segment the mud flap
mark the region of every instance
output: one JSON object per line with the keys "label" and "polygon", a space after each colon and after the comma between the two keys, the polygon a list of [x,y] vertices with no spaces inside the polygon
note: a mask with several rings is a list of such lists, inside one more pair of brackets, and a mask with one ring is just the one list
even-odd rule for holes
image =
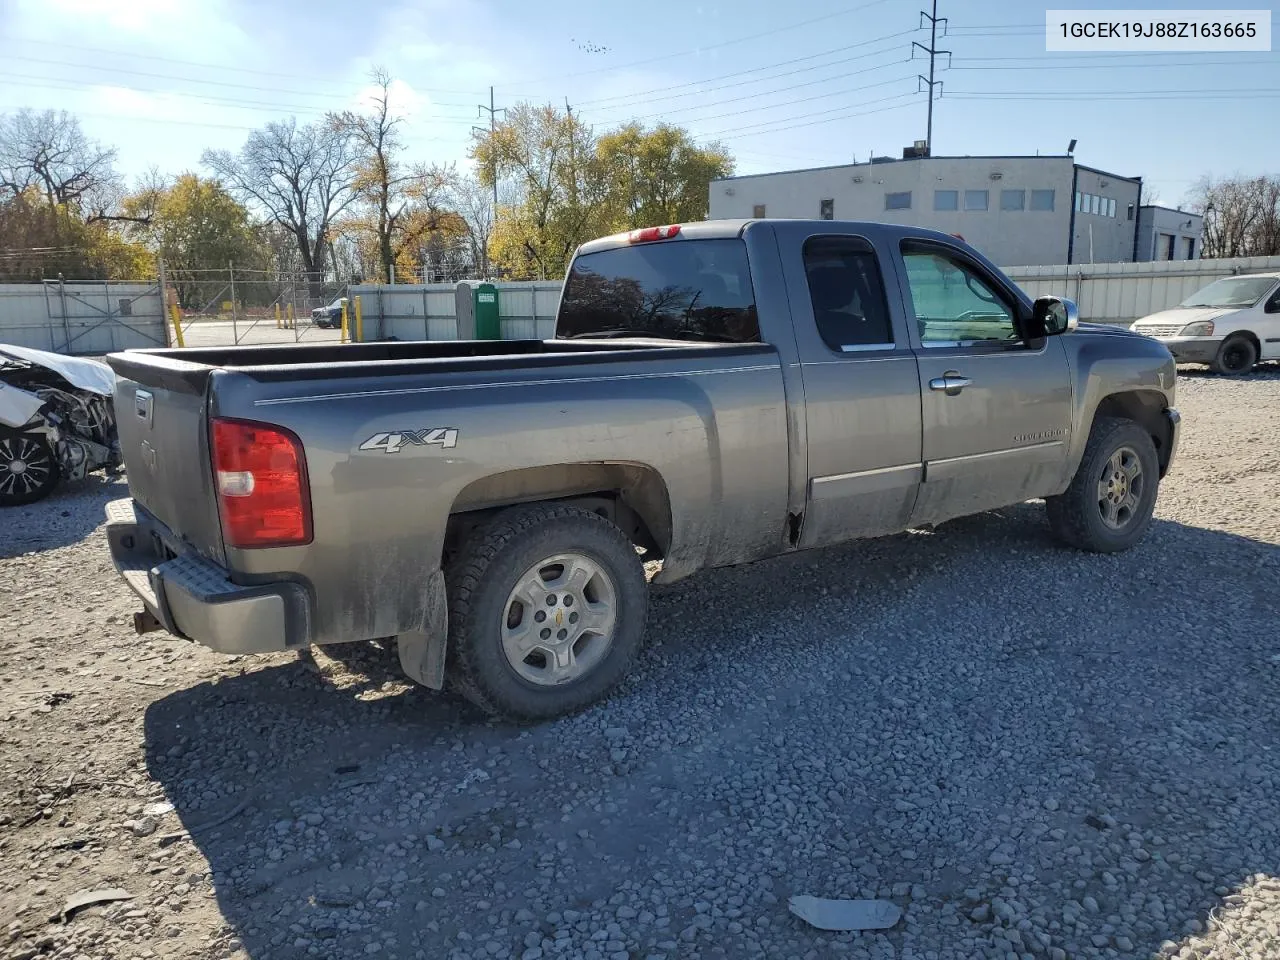
{"label": "mud flap", "polygon": [[423,685],[435,690],[443,690],[447,648],[448,614],[443,572],[437,572],[430,580],[427,592],[424,630],[401,633],[397,638],[397,650],[402,669],[410,678]]}
{"label": "mud flap", "polygon": [[417,682],[434,690],[442,690],[444,685],[445,664],[447,641],[443,634],[432,636],[419,632],[399,634],[397,638],[397,647],[400,663],[406,675]]}

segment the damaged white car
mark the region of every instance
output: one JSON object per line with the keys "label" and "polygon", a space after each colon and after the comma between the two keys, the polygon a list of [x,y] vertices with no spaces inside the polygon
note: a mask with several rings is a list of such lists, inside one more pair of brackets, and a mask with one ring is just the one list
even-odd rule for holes
{"label": "damaged white car", "polygon": [[96,469],[117,470],[122,464],[112,400],[116,377],[107,365],[94,360],[70,357],[24,347],[0,344],[0,507],[29,504],[49,495],[63,480],[77,480]]}

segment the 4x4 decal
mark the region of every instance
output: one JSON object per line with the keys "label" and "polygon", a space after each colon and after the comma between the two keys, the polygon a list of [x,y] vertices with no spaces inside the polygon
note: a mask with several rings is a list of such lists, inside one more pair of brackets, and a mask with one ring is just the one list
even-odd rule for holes
{"label": "4x4 decal", "polygon": [[447,449],[456,447],[459,431],[455,428],[432,427],[427,429],[376,433],[357,447],[361,451],[379,451],[389,454],[398,453],[405,445],[414,446],[427,446],[436,445]]}

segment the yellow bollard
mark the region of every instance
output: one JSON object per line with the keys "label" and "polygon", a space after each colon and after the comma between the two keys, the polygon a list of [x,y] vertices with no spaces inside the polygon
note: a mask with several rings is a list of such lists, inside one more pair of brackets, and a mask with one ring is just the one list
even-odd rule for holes
{"label": "yellow bollard", "polygon": [[172,315],[172,321],[174,329],[176,342],[179,348],[185,348],[184,335],[181,322],[180,312],[178,306],[175,302],[171,307]]}
{"label": "yellow bollard", "polygon": [[355,340],[358,342],[363,342],[362,304],[360,295],[354,298],[355,324]]}
{"label": "yellow bollard", "polygon": [[277,329],[282,329],[282,318],[280,304],[276,303],[274,306],[274,312],[275,324]]}
{"label": "yellow bollard", "polygon": [[292,329],[296,328],[296,322],[295,318],[294,307],[292,303],[287,304],[287,319],[286,317],[287,328]]}
{"label": "yellow bollard", "polygon": [[341,308],[341,334],[340,343],[347,343],[349,338],[348,315],[347,303],[344,301]]}

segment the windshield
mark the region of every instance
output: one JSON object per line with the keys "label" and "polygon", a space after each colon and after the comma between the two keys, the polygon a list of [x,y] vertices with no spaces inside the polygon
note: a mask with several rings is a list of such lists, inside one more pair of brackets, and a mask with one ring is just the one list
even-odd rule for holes
{"label": "windshield", "polygon": [[1181,303],[1180,307],[1211,307],[1240,308],[1253,306],[1265,295],[1276,282],[1276,278],[1268,276],[1242,276],[1221,279],[1201,289]]}
{"label": "windshield", "polygon": [[638,244],[581,255],[574,261],[564,289],[557,322],[557,338],[638,336],[670,339],[758,342],[759,332],[745,245],[741,239],[705,239]]}

